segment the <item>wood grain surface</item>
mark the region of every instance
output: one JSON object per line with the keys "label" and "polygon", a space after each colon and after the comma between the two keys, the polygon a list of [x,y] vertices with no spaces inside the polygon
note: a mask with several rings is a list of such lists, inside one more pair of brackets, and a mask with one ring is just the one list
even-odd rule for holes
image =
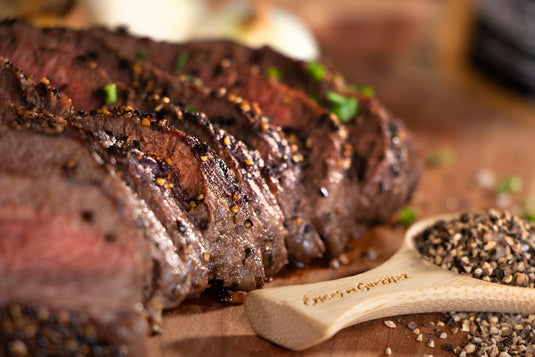
{"label": "wood grain surface", "polygon": [[[355,62],[341,54],[331,53],[331,58],[351,80],[368,83],[374,87],[377,95],[396,115],[402,118],[419,142],[425,157],[440,153],[447,153],[450,161],[437,166],[427,166],[411,203],[420,218],[450,212],[487,209],[501,204],[515,212],[521,212],[521,204],[526,198],[535,202],[535,157],[534,153],[535,131],[535,112],[527,110],[522,118],[496,109],[477,93],[458,86],[452,87],[446,79],[420,68],[396,66],[386,68],[379,66],[356,66]],[[454,356],[440,347],[448,343],[455,347],[462,343],[466,337],[461,331],[453,335],[449,326],[436,326],[442,314],[405,315],[390,318],[398,325],[395,329],[386,327],[383,319],[363,323],[343,330],[327,341],[301,352],[292,352],[272,344],[256,336],[249,325],[243,305],[220,303],[204,296],[165,313],[162,334],[148,339],[151,357],[170,356],[247,356],[251,355],[304,356],[384,356],[386,347],[391,347],[394,356]],[[330,268],[324,261],[304,269],[287,269],[266,286],[279,286],[320,281],[346,276],[367,270],[379,264],[392,255],[401,244],[404,228],[399,226],[394,219],[391,223],[374,229],[358,241],[352,242],[348,254],[348,263],[337,269]],[[510,176],[519,176],[523,182],[523,190],[498,200],[494,191],[477,185],[476,177],[483,170],[488,170],[498,179]],[[424,342],[418,342],[415,335],[406,325],[413,320],[424,333]],[[426,340],[438,330],[447,332],[447,339],[434,338],[436,347],[426,347]]]}

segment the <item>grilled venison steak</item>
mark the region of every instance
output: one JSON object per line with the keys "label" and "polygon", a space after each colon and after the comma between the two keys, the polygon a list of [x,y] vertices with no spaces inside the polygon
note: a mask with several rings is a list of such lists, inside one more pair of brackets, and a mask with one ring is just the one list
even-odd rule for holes
{"label": "grilled venison steak", "polygon": [[[38,29],[20,21],[0,22],[0,147],[6,155],[0,166],[0,266],[0,289],[10,293],[0,298],[0,354],[17,354],[13,348],[27,349],[30,354],[46,353],[61,355],[76,354],[81,349],[95,355],[143,355],[143,338],[149,322],[156,329],[162,308],[175,306],[186,298],[197,296],[208,287],[225,290],[250,290],[261,286],[266,276],[275,275],[288,260],[304,264],[325,253],[335,259],[343,252],[348,239],[360,236],[366,228],[385,220],[408,200],[421,170],[417,151],[403,126],[374,98],[354,90],[330,70],[319,80],[310,74],[308,63],[293,60],[268,48],[252,49],[226,41],[207,41],[173,44],[135,37],[122,30],[114,31],[98,28],[81,31],[62,28]],[[329,91],[358,100],[358,114],[341,122],[330,111]],[[23,335],[28,329],[20,321],[31,324],[35,334]],[[266,74],[275,67],[280,76],[276,79]],[[28,256],[40,258],[22,265]]]}
{"label": "grilled venison steak", "polygon": [[[259,252],[262,256],[264,263],[268,269],[268,273],[272,274],[279,270],[286,261],[286,257],[285,248],[283,244],[283,227],[279,224],[275,226],[276,221],[268,220],[273,209],[265,203],[264,207],[261,207],[262,211],[256,212],[252,212],[251,217],[244,219],[244,225],[249,236],[258,238],[255,243],[242,248],[247,257],[255,255],[254,252]],[[216,282],[215,286],[222,286],[226,288],[231,288],[248,290],[260,285],[265,274],[260,269],[257,274],[254,285],[250,279],[244,283],[245,280],[237,281],[235,279],[242,279],[247,274],[231,275],[226,275],[214,266],[222,266],[226,264],[218,263],[216,257],[221,255],[223,251],[221,247],[213,248],[214,252],[211,254],[199,247],[199,243],[203,243],[198,239],[189,239],[185,242],[181,242],[179,237],[174,241],[182,243],[178,245],[181,252],[186,247],[193,249],[196,254],[189,254],[184,257],[190,261],[187,265],[195,270],[200,270],[205,264],[204,262],[198,263],[199,257],[203,260],[210,261],[209,267],[212,271],[212,279]],[[140,195],[150,201],[160,208],[153,210],[158,214],[162,222],[166,222],[166,226],[172,236],[181,235],[180,230],[187,228],[176,222],[181,222],[185,220],[178,218],[177,214],[171,215],[164,209],[170,207],[169,198],[163,199],[153,199],[144,196],[146,190],[138,191]],[[96,79],[101,72],[97,72],[92,81],[84,84],[90,88],[85,88],[79,87],[78,99],[83,103],[87,103],[94,94],[97,88],[102,85],[109,82],[107,78],[103,78],[97,83]],[[242,193],[232,193],[233,199],[238,203],[242,200],[246,207],[243,211],[249,211],[249,201],[252,201],[251,205],[258,205],[261,201],[252,194],[260,195],[251,188],[253,181],[242,178],[243,185],[249,188],[250,196],[246,198]],[[90,70],[92,66],[86,66],[88,63],[79,63],[79,59],[74,59],[61,53],[54,59],[57,63],[62,63],[64,72],[68,68],[79,69],[81,64],[85,70]],[[154,155],[154,151],[151,145],[159,140],[155,139],[141,139],[131,139],[131,144],[150,152]],[[192,205],[196,205],[195,201],[197,196],[193,197],[186,193],[184,197],[175,198],[184,201],[180,204],[190,210]],[[108,126],[99,128],[106,130],[111,133],[115,133],[121,138],[126,139],[127,136],[133,134],[124,134],[122,125],[118,125],[118,133],[112,128]],[[189,113],[180,114],[181,121],[186,122],[197,122],[196,115]],[[53,52],[48,50],[36,57],[41,62],[46,62],[49,58],[49,54]],[[81,121],[76,119],[76,123],[82,126],[94,127],[93,119]],[[160,119],[159,124],[166,114],[161,107],[156,114]],[[207,217],[198,222],[202,231],[206,225]],[[199,282],[205,281],[205,279],[199,279],[199,274],[196,272],[192,272],[192,276]],[[141,121],[156,124],[156,121],[147,116]],[[220,225],[225,223],[235,225],[232,221],[223,220],[215,223]],[[208,150],[207,146],[199,143],[197,150]],[[193,291],[193,293],[204,290],[206,283],[199,285],[199,289]],[[237,254],[233,254],[239,261],[242,266],[241,261],[246,259]],[[168,158],[161,156],[160,162],[172,162]],[[104,118],[96,122],[109,124],[112,123]],[[218,139],[211,139],[207,137],[211,134],[203,134],[205,139],[209,139],[216,143]],[[149,103],[142,102],[137,102],[143,106],[147,107]],[[143,130],[150,130],[142,125],[137,125]],[[255,167],[251,164],[248,165],[250,172]],[[154,177],[161,180],[163,174]],[[212,206],[217,209],[221,209],[221,206],[216,205]],[[220,163],[218,167],[224,167],[225,163]],[[238,183],[234,183],[229,185],[237,187]],[[150,145],[144,145],[146,140],[148,140]],[[216,235],[212,240],[220,240]],[[219,141],[225,141],[224,135]],[[233,205],[232,209],[237,209],[238,206]],[[226,156],[232,159],[231,155],[227,153]],[[175,117],[175,124],[178,125],[177,119]],[[153,109],[156,103],[154,101],[149,104],[154,104]],[[262,217],[262,222],[259,221],[259,217]],[[58,62],[58,57],[63,60]],[[176,114],[176,111],[171,111],[172,113]],[[159,136],[164,134],[153,134]],[[39,49],[35,51],[39,54]],[[142,115],[138,111],[137,115]],[[172,216],[177,216],[176,220]],[[228,257],[223,259],[228,261]],[[204,130],[202,127],[198,130]],[[235,141],[228,138],[229,141]],[[198,126],[202,124],[194,124]],[[252,242],[252,238],[248,239]],[[37,73],[38,69],[34,71]],[[160,103],[162,105],[166,103]]]}
{"label": "grilled venison steak", "polygon": [[[127,95],[123,89],[120,96],[125,103],[147,111],[152,111],[154,107],[146,107],[140,99],[150,95],[160,96],[189,110],[201,111],[207,115],[210,123],[217,128],[223,128],[229,137],[233,136],[258,151],[262,159],[254,161],[261,174],[255,180],[265,197],[250,197],[250,201],[256,202],[276,200],[278,204],[271,204],[271,210],[277,210],[276,215],[284,214],[285,234],[271,228],[265,235],[270,241],[269,245],[281,245],[279,235],[284,234],[290,258],[295,262],[305,263],[323,254],[324,246],[309,218],[315,212],[312,206],[303,204],[308,195],[304,186],[300,163],[292,159],[293,153],[286,141],[284,133],[270,125],[269,119],[262,115],[259,108],[233,95],[229,95],[222,89],[212,91],[202,87],[183,76],[178,77],[159,69],[145,61],[136,61],[122,57],[91,33],[62,29],[51,29],[42,31],[19,22],[3,23],[9,31],[0,33],[4,38],[0,44],[3,55],[17,58],[29,48],[35,48],[37,60],[23,68],[38,76],[45,74],[40,68],[49,66],[50,62],[56,63],[66,72],[67,64],[74,58],[87,64],[73,64],[74,67],[99,66],[99,72],[105,71],[110,79],[103,79],[101,73],[95,73],[92,78],[100,78],[86,84],[90,88],[84,92],[89,94],[108,82],[127,84],[136,91],[137,96]],[[266,267],[269,274],[277,271],[284,263],[285,253],[278,257],[270,257],[273,263]],[[181,120],[182,126],[175,122],[174,126],[188,133],[192,126]],[[265,206],[262,210],[265,224],[280,220],[269,217]],[[60,61],[51,52],[51,47],[66,53],[58,55],[64,59]],[[47,50],[43,52],[41,44],[46,44]],[[192,134],[202,141],[197,132]],[[249,173],[253,168],[247,164]],[[274,252],[280,251],[276,246]]]}

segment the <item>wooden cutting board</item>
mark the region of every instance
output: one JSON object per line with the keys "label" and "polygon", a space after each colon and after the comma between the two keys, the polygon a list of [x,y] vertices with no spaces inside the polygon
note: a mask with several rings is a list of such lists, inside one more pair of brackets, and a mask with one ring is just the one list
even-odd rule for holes
{"label": "wooden cutting board", "polygon": [[[523,191],[508,196],[510,201],[505,207],[517,212],[525,198],[535,201],[535,155],[533,155],[535,138],[535,112],[521,120],[483,105],[478,95],[457,87],[451,87],[437,77],[421,70],[356,68],[341,56],[337,62],[349,77],[372,84],[378,96],[396,115],[401,116],[420,144],[425,157],[440,155],[448,160],[437,166],[427,166],[411,203],[420,218],[447,212],[486,209],[497,205],[495,193],[476,184],[476,176],[483,170],[493,173],[497,179],[509,176],[519,176],[523,182]],[[200,299],[186,302],[178,308],[165,313],[162,334],[148,339],[151,357],[170,356],[245,356],[253,355],[302,356],[384,356],[386,347],[391,347],[394,356],[421,356],[426,353],[435,356],[454,356],[440,347],[446,343],[456,347],[465,340],[466,335],[460,331],[454,335],[448,326],[437,326],[442,314],[428,314],[393,317],[396,328],[385,327],[384,320],[372,321],[345,329],[330,340],[302,352],[291,352],[257,337],[250,327],[243,306],[219,303],[203,295]],[[364,271],[385,261],[400,245],[404,229],[393,222],[373,230],[359,241],[353,242],[347,255],[349,262],[338,269],[329,268],[327,264],[320,264],[302,270],[288,269],[266,286],[275,286],[306,283],[341,277]],[[407,326],[410,321],[416,322],[424,334],[423,342],[418,342],[415,335]],[[444,340],[432,335],[443,330],[449,336]],[[434,341],[435,347],[426,347],[427,333]]]}

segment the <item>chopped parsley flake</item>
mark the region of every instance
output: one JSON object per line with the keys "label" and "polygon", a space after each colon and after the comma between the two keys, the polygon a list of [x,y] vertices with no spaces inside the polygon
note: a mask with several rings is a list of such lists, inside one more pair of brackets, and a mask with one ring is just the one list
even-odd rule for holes
{"label": "chopped parsley flake", "polygon": [[97,96],[104,101],[106,105],[113,104],[117,103],[117,88],[115,83],[110,83],[103,87],[98,88],[96,92]]}
{"label": "chopped parsley flake", "polygon": [[325,69],[323,65],[316,61],[311,61],[313,62],[309,62],[307,66],[307,70],[309,74],[316,82],[320,82],[324,79],[325,75]]}
{"label": "chopped parsley flake", "polygon": [[184,52],[178,54],[174,64],[174,69],[177,70],[182,70],[186,66],[188,59],[188,53]]}
{"label": "chopped parsley flake", "polygon": [[523,216],[526,221],[533,223],[535,223],[535,212],[534,212],[532,203],[529,199],[525,199],[522,203]]}
{"label": "chopped parsley flake", "polygon": [[189,112],[195,113],[198,112],[197,108],[193,106],[189,105],[187,105],[184,107],[184,111],[185,110]]}
{"label": "chopped parsley flake", "polygon": [[356,98],[352,97],[347,97],[333,91],[329,91],[327,94],[327,99],[330,104],[330,111],[336,114],[340,122],[347,122],[351,119],[357,114],[358,110],[358,102]]}
{"label": "chopped parsley flake", "polygon": [[273,66],[267,68],[267,74],[268,76],[277,80],[281,80],[282,76],[278,68]]}
{"label": "chopped parsley flake", "polygon": [[372,97],[376,94],[375,93],[374,89],[370,86],[364,85],[360,85],[358,84],[354,86],[357,91],[362,94],[368,97]]}
{"label": "chopped parsley flake", "polygon": [[416,221],[417,216],[415,210],[409,207],[403,207],[399,212],[399,222],[405,226],[408,226]]}

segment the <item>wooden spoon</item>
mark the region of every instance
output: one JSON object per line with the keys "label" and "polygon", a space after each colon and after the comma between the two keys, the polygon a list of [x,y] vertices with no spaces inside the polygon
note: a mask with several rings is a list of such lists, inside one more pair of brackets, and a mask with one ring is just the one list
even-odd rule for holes
{"label": "wooden spoon", "polygon": [[277,344],[292,350],[302,350],[330,338],[341,329],[365,321],[404,314],[449,311],[482,311],[528,313],[535,313],[535,289],[510,286],[487,282],[458,274],[421,260],[413,241],[415,236],[439,220],[448,220],[457,217],[453,215],[445,215],[422,220],[410,227],[406,234],[401,248],[385,263],[367,272],[346,278],[310,284],[256,290],[249,293],[245,300],[245,308],[253,329],[259,335]]}

